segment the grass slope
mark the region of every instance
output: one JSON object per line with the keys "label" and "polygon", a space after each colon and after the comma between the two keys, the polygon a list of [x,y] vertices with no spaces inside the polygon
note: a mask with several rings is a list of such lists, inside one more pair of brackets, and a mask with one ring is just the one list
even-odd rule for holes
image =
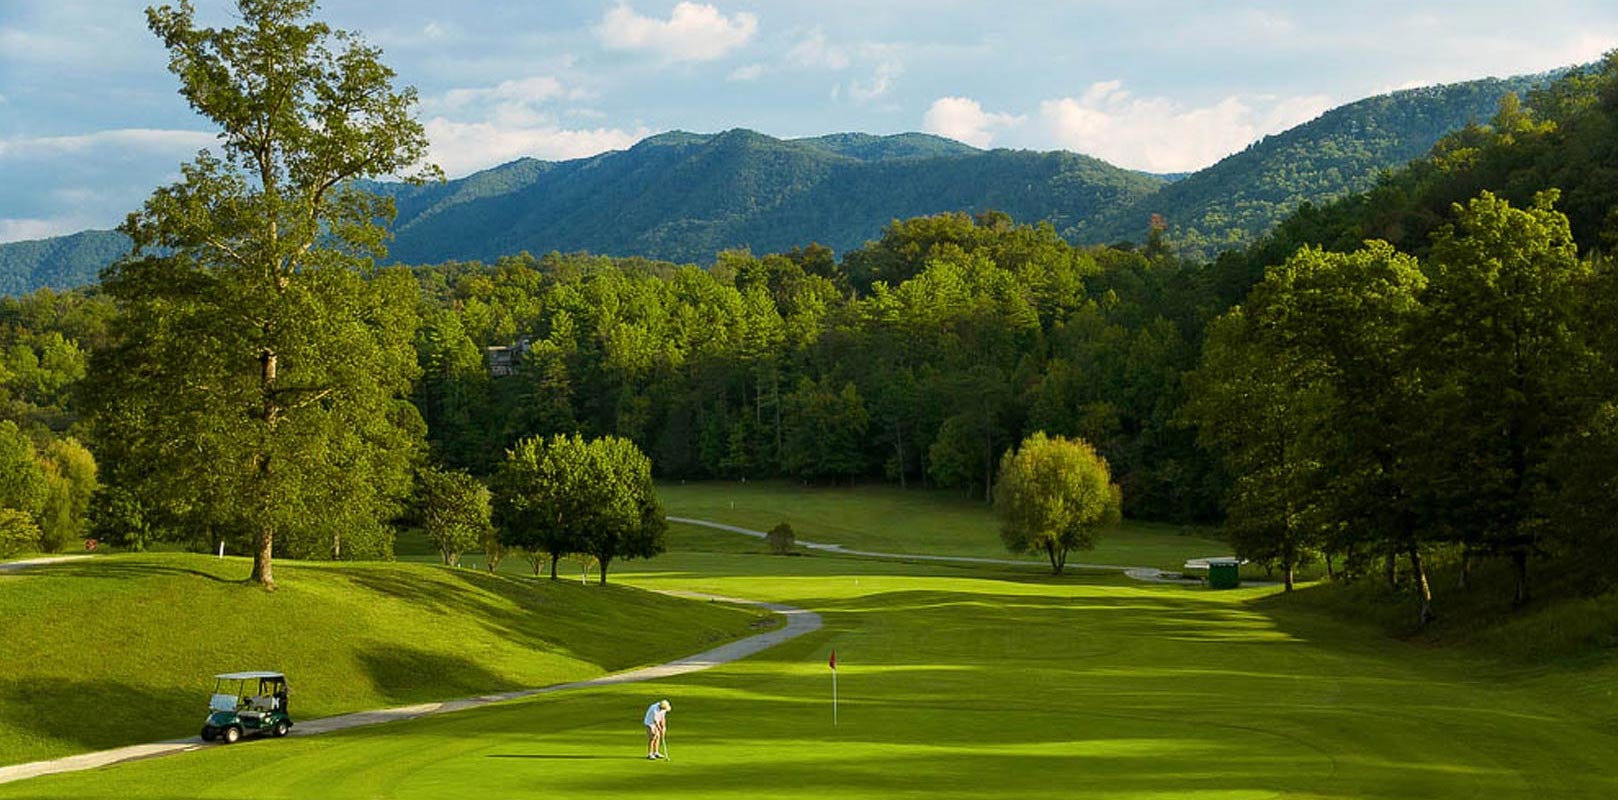
{"label": "grass slope", "polygon": [[[632,579],[644,586],[703,589],[792,603],[821,610],[828,627],[741,663],[650,685],[612,687],[552,695],[452,715],[310,739],[255,742],[89,772],[0,786],[0,797],[165,798],[235,794],[250,786],[255,797],[393,798],[489,797],[1055,798],[1599,798],[1618,794],[1618,773],[1610,764],[1618,733],[1611,705],[1575,702],[1577,688],[1614,670],[1526,674],[1459,654],[1388,641],[1377,632],[1323,615],[1258,600],[1274,590],[1209,591],[1134,584],[1113,575],[1050,579],[1019,567],[961,568],[869,560],[689,552],[677,529],[674,554],[638,566]],[[670,764],[647,763],[638,718],[646,703],[663,695],[671,698]],[[838,651],[841,703],[839,725],[832,727],[826,656]]]}
{"label": "grass slope", "polygon": [[280,589],[271,594],[239,582],[249,569],[242,560],[172,554],[104,557],[0,574],[0,763],[15,763],[138,742],[196,734],[215,672],[274,668],[290,674],[294,718],[312,718],[350,711],[576,680],[685,655],[749,632],[754,613],[715,604],[691,603],[622,587],[540,582],[420,565],[394,564],[277,564]]}
{"label": "grass slope", "polygon": [[[799,538],[857,549],[935,555],[1010,558],[999,537],[999,521],[984,503],[941,492],[902,489],[879,485],[834,488],[808,487],[792,482],[711,482],[659,485],[657,491],[668,515],[722,522],[764,531],[785,520]],[[1187,558],[1225,554],[1231,550],[1212,529],[1128,521],[1105,530],[1095,551],[1070,553],[1070,561],[1179,569]],[[1040,557],[1030,556],[1030,562],[1044,563]]]}

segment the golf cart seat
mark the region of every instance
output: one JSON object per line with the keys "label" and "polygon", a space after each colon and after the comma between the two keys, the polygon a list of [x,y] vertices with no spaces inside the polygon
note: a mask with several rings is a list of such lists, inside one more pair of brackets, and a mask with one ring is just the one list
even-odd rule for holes
{"label": "golf cart seat", "polygon": [[264,695],[260,695],[249,698],[248,703],[249,710],[257,712],[266,712],[276,710],[279,704],[277,698],[273,696]]}

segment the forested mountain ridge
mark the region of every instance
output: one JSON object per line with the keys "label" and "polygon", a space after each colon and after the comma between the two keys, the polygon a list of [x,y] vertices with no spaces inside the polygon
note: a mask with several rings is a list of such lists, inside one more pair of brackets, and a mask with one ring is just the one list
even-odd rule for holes
{"label": "forested mountain ridge", "polygon": [[844,252],[876,237],[890,220],[956,210],[975,212],[995,208],[1027,220],[1048,220],[1065,227],[1110,205],[1130,202],[1155,190],[1163,181],[1075,154],[999,150],[982,152],[951,141],[916,134],[882,137],[847,134],[803,140],[781,140],[743,129],[708,135],[677,132],[649,138],[626,151],[560,163],[518,162],[458,181],[421,187],[387,185],[400,207],[390,257],[402,263],[430,263],[452,259],[490,260],[515,252],[586,251],[706,263],[720,250],[743,247],[769,253],[814,241]]}
{"label": "forested mountain ridge", "polygon": [[[415,265],[450,260],[488,260],[519,252],[579,251],[707,264],[719,250],[742,247],[769,253],[816,241],[843,253],[875,238],[889,221],[947,211],[1000,210],[1023,222],[1050,221],[1070,242],[1099,243],[1142,239],[1153,213],[1165,218],[1174,245],[1187,255],[1206,255],[1253,241],[1301,203],[1318,204],[1371,187],[1378,174],[1426,153],[1442,135],[1492,117],[1505,92],[1523,92],[1547,76],[1526,76],[1408,90],[1350,103],[1188,176],[1159,176],[1123,169],[1075,153],[977,149],[953,140],[917,133],[880,136],[851,132],[785,141],[743,129],[708,135],[675,131],[651,137],[628,149],[558,163],[525,158],[441,184],[417,186],[379,182],[372,187],[395,197],[399,207],[390,259]],[[69,288],[94,282],[100,270],[128,248],[116,231],[87,231],[56,239],[0,244],[0,293],[21,294],[40,287]]]}
{"label": "forested mountain ridge", "polygon": [[1311,121],[1263,139],[1209,167],[1174,182],[1128,206],[1111,208],[1063,234],[1076,241],[1098,243],[1139,237],[1154,214],[1161,215],[1182,253],[1204,257],[1253,242],[1304,202],[1318,204],[1369,189],[1384,172],[1427,154],[1440,138],[1471,123],[1483,123],[1494,117],[1502,97],[1511,92],[1521,95],[1552,80],[1558,72],[1501,79],[1494,78],[1405,90],[1371,97],[1332,109]]}

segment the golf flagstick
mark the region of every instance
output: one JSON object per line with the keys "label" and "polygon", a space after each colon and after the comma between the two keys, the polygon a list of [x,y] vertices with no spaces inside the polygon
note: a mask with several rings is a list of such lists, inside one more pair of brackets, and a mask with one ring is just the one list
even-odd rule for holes
{"label": "golf flagstick", "polygon": [[835,649],[833,649],[830,655],[828,664],[832,672],[833,680],[833,698],[834,728],[837,724],[837,674]]}

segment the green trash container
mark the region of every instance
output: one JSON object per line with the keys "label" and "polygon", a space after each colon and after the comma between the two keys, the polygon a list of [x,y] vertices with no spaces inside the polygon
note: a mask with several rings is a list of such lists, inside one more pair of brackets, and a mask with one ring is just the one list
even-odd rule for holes
{"label": "green trash container", "polygon": [[1219,589],[1232,589],[1240,586],[1240,576],[1239,571],[1240,563],[1238,559],[1232,558],[1228,559],[1208,559],[1208,584],[1210,588]]}

